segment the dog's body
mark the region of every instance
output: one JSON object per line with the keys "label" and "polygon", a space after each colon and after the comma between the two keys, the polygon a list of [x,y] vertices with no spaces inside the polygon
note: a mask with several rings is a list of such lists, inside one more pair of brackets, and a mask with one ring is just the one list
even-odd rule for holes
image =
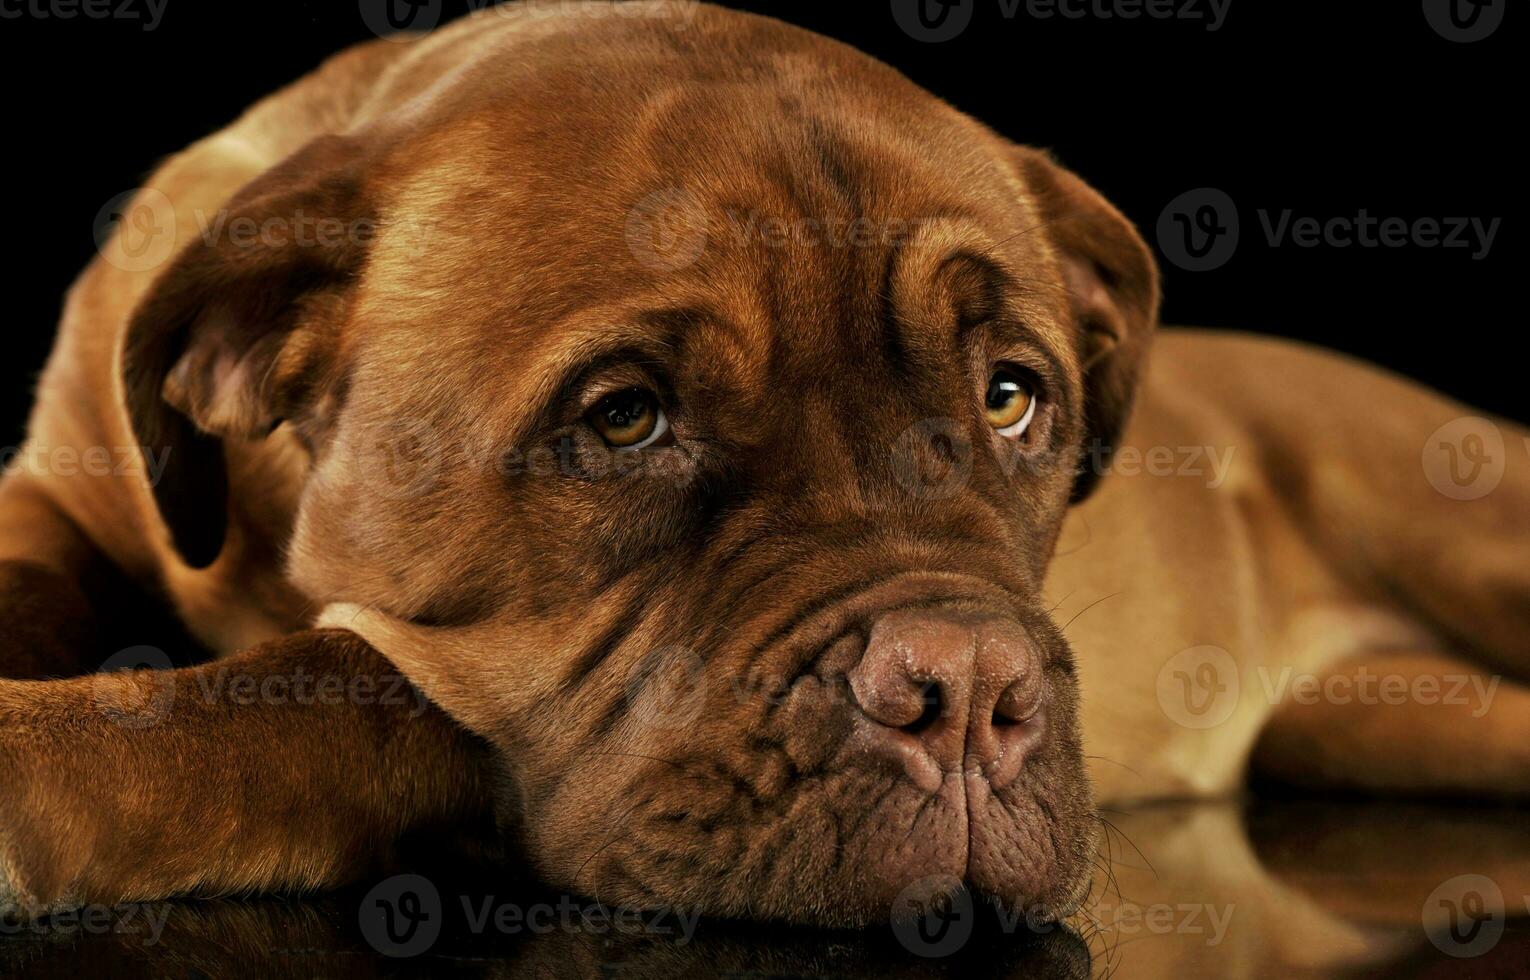
{"label": "dog's body", "polygon": [[[1157,305],[1150,258],[1104,203],[1041,157],[1015,150],[878,65],[828,42],[753,17],[658,5],[639,17],[486,13],[420,42],[378,42],[347,53],[164,165],[148,184],[172,208],[181,258],[145,265],[122,251],[128,222],[72,290],[30,427],[29,448],[145,447],[124,474],[60,467],[10,474],[0,488],[1,595],[16,608],[60,610],[58,622],[89,619],[95,590],[118,574],[164,596],[196,638],[250,672],[388,672],[362,642],[313,625],[353,629],[481,742],[431,713],[204,704],[127,733],[100,709],[154,693],[146,674],[0,685],[0,906],[335,884],[382,860],[402,832],[496,815],[500,829],[547,879],[635,904],[673,901],[723,913],[819,921],[867,921],[907,882],[934,871],[1060,913],[1078,902],[1076,864],[1093,845],[1087,793],[1064,774],[1086,769],[1096,800],[1218,796],[1238,791],[1256,748],[1267,771],[1295,780],[1379,790],[1530,793],[1523,712],[1468,715],[1441,705],[1290,704],[1290,679],[1366,669],[1408,677],[1530,673],[1530,564],[1526,560],[1530,462],[1512,425],[1502,483],[1482,500],[1452,499],[1431,486],[1419,461],[1432,433],[1468,412],[1402,381],[1338,357],[1256,338],[1175,331],[1159,335],[1124,436],[1096,416],[1124,411],[1136,368],[1105,378],[1107,360],[1144,347]],[[497,518],[481,484],[459,485],[473,458],[452,418],[493,418],[497,379],[510,403],[549,397],[555,379],[507,356],[554,349],[566,365],[645,274],[685,310],[701,304],[682,276],[718,281],[716,223],[701,256],[645,255],[631,227],[656,192],[685,218],[694,199],[663,196],[711,173],[693,143],[636,164],[598,134],[603,113],[704,132],[731,117],[735,70],[777,97],[737,138],[769,141],[771,112],[809,144],[826,136],[907,161],[901,173],[917,184],[928,144],[948,147],[951,168],[987,174],[986,154],[1018,153],[1016,235],[1049,228],[1021,279],[1038,284],[1028,315],[1084,398],[1046,432],[1094,436],[1097,453],[1063,522],[1071,474],[1036,468],[1034,497],[1059,501],[1009,553],[1037,574],[997,585],[1054,612],[1076,654],[1083,751],[1075,762],[1029,747],[1053,824],[1050,858],[1010,874],[992,863],[1028,864],[1027,807],[1006,798],[1021,830],[931,826],[932,841],[963,840],[968,855],[952,867],[939,846],[860,854],[869,867],[792,908],[789,881],[709,884],[708,856],[767,848],[721,839],[737,805],[693,784],[649,791],[549,777],[632,730],[599,701],[631,687],[635,669],[611,651],[722,642],[674,636],[633,612],[649,600],[682,624],[732,616],[759,637],[813,623],[795,613],[780,622],[660,591],[623,595],[636,569],[748,508],[741,489],[702,524],[656,520],[641,542],[622,537],[595,504],[536,504],[511,494]],[[914,505],[865,487],[860,521],[909,532],[883,575],[857,581],[869,623],[937,580],[964,631],[971,609],[998,602],[972,571],[988,560],[960,531],[1009,533],[978,511],[932,518],[986,479],[977,444],[968,481],[949,493],[903,484]],[[962,214],[937,220],[825,149],[791,202],[750,199],[764,213],[820,214],[844,203],[815,191],[819,180],[873,213],[908,219],[901,251],[1014,248],[1000,228]],[[275,263],[276,246],[196,242],[218,218],[302,212],[377,225],[376,241],[311,247],[298,273]],[[612,866],[587,864],[606,832],[564,826],[611,804],[623,810],[649,805],[701,840],[684,874],[612,848]],[[826,820],[783,786],[822,764],[801,723],[780,736],[776,763],[730,760],[722,768],[806,827]],[[0,677],[62,677],[91,669],[84,646],[49,621],[0,654]],[[794,424],[814,464],[779,499],[836,507],[832,479],[871,439],[839,443],[820,421]],[[665,85],[636,111],[617,92],[651,83],[654,36],[719,98],[685,104]],[[568,335],[506,332],[504,356],[467,328],[494,289],[528,322],[576,323]],[[739,533],[708,583],[749,596],[770,563],[741,550],[785,521]],[[767,324],[807,321],[805,293],[839,296],[861,252],[831,267],[842,282],[774,284]],[[502,175],[545,207],[533,219],[483,181],[480,159],[521,152],[531,138],[546,158]],[[600,222],[590,236],[631,250],[635,272],[596,287],[601,265],[560,243]],[[453,465],[387,477],[383,490],[361,492],[341,468],[397,467],[400,443]],[[201,333],[242,336],[241,309],[252,304],[290,329],[276,353],[260,337],[201,351]],[[781,362],[749,337],[713,331],[700,340],[716,364]],[[761,145],[714,147],[717,174],[775,167]],[[925,308],[901,280],[849,287],[899,301],[891,320],[913,323]],[[516,724],[547,703],[569,743],[540,746]],[[886,683],[831,644],[813,675]],[[500,520],[533,560],[496,566],[485,528]],[[767,657],[731,663],[732,677],[786,681],[795,687],[804,666],[767,669]],[[495,258],[481,282],[431,258],[454,248]],[[786,464],[762,434],[747,489],[769,483]],[[1059,674],[1047,721],[1066,748],[1071,700]],[[564,202],[549,182],[569,173],[610,198]],[[891,459],[909,423],[952,414],[938,403],[865,452]],[[211,770],[176,775],[156,763],[167,754],[217,759]],[[1028,640],[993,633],[1000,648],[1040,645],[1049,628],[1020,611]],[[804,406],[834,400],[807,366],[796,366]],[[693,473],[722,440],[681,459],[682,487],[722,478]],[[1077,326],[1046,327],[1048,302],[1070,293]],[[819,509],[808,549],[846,548]],[[774,863],[805,879],[839,876],[804,856]],[[482,95],[495,71],[522,101],[518,110]],[[578,525],[591,554],[561,554],[559,528]],[[793,588],[835,596],[841,585],[822,569]],[[381,456],[358,430],[357,416],[390,432]],[[284,790],[240,791],[272,765]],[[558,292],[577,286],[597,293],[577,312]],[[970,305],[961,283],[946,286],[958,320]],[[1495,696],[1512,707],[1530,696],[1511,680]],[[373,358],[340,371],[330,348]],[[340,796],[343,818],[305,812]],[[1102,223],[1070,236],[1084,207]],[[866,117],[835,115],[841,101],[864,105]],[[707,206],[739,195],[704,185]],[[938,776],[928,799],[955,806]],[[930,676],[955,690],[944,662]],[[903,357],[913,378],[926,351]]]}

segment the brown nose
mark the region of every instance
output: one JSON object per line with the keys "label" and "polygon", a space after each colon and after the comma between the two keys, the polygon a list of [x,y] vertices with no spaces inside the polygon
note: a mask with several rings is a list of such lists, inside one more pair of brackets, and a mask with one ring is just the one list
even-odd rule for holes
{"label": "brown nose", "polygon": [[981,773],[995,789],[1009,783],[1020,773],[1027,755],[1040,740],[1044,724],[1042,671],[1025,633],[1016,621],[1004,617],[947,611],[922,610],[887,613],[875,621],[861,662],[849,672],[851,690],[864,716],[858,736],[867,750],[896,760],[920,789],[938,791],[946,773],[960,771]]}

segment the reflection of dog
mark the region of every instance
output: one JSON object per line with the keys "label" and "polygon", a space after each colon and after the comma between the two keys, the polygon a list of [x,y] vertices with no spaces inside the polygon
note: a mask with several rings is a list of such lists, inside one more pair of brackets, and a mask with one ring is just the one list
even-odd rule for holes
{"label": "reflection of dog", "polygon": [[[0,492],[0,585],[10,629],[0,664],[11,677],[82,677],[0,684],[0,848],[13,902],[28,907],[165,895],[335,885],[389,860],[403,835],[497,819],[501,839],[547,882],[624,904],[815,922],[864,923],[957,884],[1057,915],[1080,901],[1099,834],[1092,797],[1219,794],[1238,786],[1251,752],[1284,777],[1381,789],[1519,793],[1530,789],[1523,687],[1499,692],[1505,710],[1469,720],[1447,706],[1309,703],[1262,693],[1267,668],[1321,677],[1363,656],[1414,679],[1450,667],[1435,651],[1460,650],[1505,671],[1530,667],[1525,460],[1469,507],[1433,490],[1419,468],[1420,446],[1459,410],[1416,388],[1337,358],[1259,340],[1173,332],[1162,338],[1131,429],[1121,433],[1156,318],[1156,271],[1142,240],[1105,200],[1043,155],[1008,143],[856,52],[772,21],[708,8],[671,20],[662,5],[608,17],[481,15],[419,41],[352,50],[166,164],[152,180],[184,242],[172,262],[147,270],[106,248],[72,292],[30,429],[35,444],[76,450],[137,444],[168,463],[155,485],[63,469],[11,474]],[[90,674],[99,650],[132,643],[103,611],[124,580],[158,591],[219,660],[177,672]],[[1238,453],[1221,481],[1149,469],[1102,481],[1112,446],[1151,461],[1193,446]],[[386,692],[391,662],[445,710],[423,715]],[[665,227],[645,228],[643,214],[660,193]]]}

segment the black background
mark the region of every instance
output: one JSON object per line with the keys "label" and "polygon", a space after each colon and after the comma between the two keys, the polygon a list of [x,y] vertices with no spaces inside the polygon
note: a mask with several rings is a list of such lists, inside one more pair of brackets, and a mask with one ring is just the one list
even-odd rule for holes
{"label": "black background", "polygon": [[[1518,26],[1511,17],[1488,39],[1470,44],[1449,43],[1428,25],[1419,0],[1370,4],[1232,0],[1219,31],[1208,31],[1204,20],[1037,19],[1001,0],[975,0],[970,26],[956,39],[932,44],[911,38],[896,24],[887,0],[736,3],[840,38],[893,64],[925,86],[1019,141],[1049,147],[1123,209],[1152,241],[1164,205],[1183,192],[1209,185],[1228,192],[1242,215],[1242,241],[1231,262],[1213,272],[1187,273],[1165,262],[1166,322],[1245,328],[1302,338],[1362,355],[1432,384],[1473,405],[1524,420],[1530,413],[1522,385],[1524,313],[1511,303],[1511,257],[1520,254],[1518,197],[1511,194],[1511,149],[1523,129],[1522,104],[1511,98],[1509,48]],[[0,375],[0,446],[19,440],[35,374],[46,355],[64,290],[93,254],[92,220],[108,198],[141,182],[157,160],[228,122],[247,104],[314,66],[335,49],[372,37],[355,0],[277,3],[169,0],[158,28],[145,32],[143,20],[37,17],[25,7],[60,0],[1,0],[0,43],[7,151],[0,160],[6,212],[0,251],[8,287]],[[1269,247],[1256,217],[1259,208],[1327,219],[1355,215],[1362,208],[1379,217],[1504,219],[1489,256],[1474,261],[1470,249]],[[447,0],[448,18],[470,7]]]}

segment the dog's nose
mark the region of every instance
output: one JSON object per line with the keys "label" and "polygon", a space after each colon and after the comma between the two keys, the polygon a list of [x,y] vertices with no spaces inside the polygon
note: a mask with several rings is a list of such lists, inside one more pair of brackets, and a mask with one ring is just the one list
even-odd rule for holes
{"label": "dog's nose", "polygon": [[894,759],[920,788],[935,793],[948,771],[980,772],[996,789],[1019,775],[1027,755],[1040,739],[1044,725],[1043,700],[1044,686],[1039,661],[1022,627],[1010,618],[961,612],[920,610],[888,613],[874,621],[862,660],[849,673],[850,688],[863,715],[857,734],[866,750]]}

